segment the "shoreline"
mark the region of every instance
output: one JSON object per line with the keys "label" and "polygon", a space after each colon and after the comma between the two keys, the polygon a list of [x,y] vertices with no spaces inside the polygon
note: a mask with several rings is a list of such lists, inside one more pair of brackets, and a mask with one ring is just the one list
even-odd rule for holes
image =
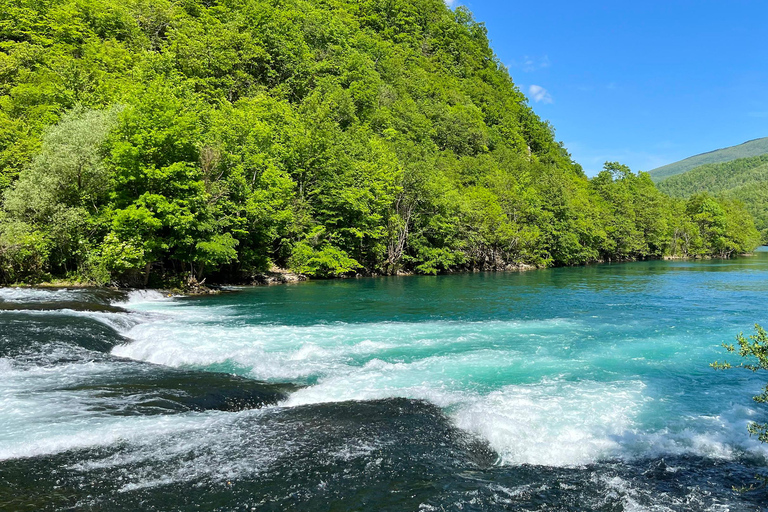
{"label": "shoreline", "polygon": [[[311,281],[325,281],[388,277],[404,277],[420,275],[414,272],[399,271],[394,274],[379,274],[375,273],[331,278],[313,278],[278,267],[272,267],[269,271],[256,274],[238,281],[208,284],[194,282],[188,288],[168,287],[150,287],[144,288],[112,284],[104,285],[59,279],[37,283],[16,283],[0,285],[0,287],[15,288],[70,289],[110,290],[117,292],[126,292],[136,290],[156,291],[165,294],[180,296],[196,296],[213,295],[228,291],[227,287],[270,286],[292,284]],[[632,263],[642,261],[705,261],[719,259],[727,260],[732,258],[719,258],[711,256],[687,256],[668,255],[657,258],[616,260],[601,260],[574,265],[545,267],[524,264],[518,265],[509,265],[503,268],[478,268],[449,270],[432,276],[480,273],[519,273],[546,269],[584,267],[595,265]],[[752,257],[759,251],[759,247],[752,252],[740,254],[736,257]]]}
{"label": "shoreline", "polygon": [[[291,284],[310,281],[325,281],[388,277],[404,277],[422,275],[414,272],[400,271],[394,274],[360,274],[331,278],[313,278],[278,267],[272,267],[269,271],[256,274],[239,281],[216,283],[208,285],[196,282],[188,288],[169,287],[143,288],[111,284],[102,285],[59,279],[37,283],[13,283],[0,286],[11,288],[88,289],[121,291],[142,290],[151,290],[175,295],[190,296],[198,296],[222,293],[226,287],[247,286],[269,286]],[[555,266],[549,267],[524,264],[507,266],[503,268],[493,267],[450,270],[433,275],[435,277],[442,275],[467,274],[484,272],[495,273],[517,273],[558,268],[585,267],[604,264],[622,264],[643,261],[705,261],[719,259],[727,260],[732,258],[720,258],[712,256],[688,256],[666,255],[661,257],[643,259],[609,260],[600,260],[573,265]],[[736,257],[750,257],[761,251],[757,247],[754,251],[737,255]]]}

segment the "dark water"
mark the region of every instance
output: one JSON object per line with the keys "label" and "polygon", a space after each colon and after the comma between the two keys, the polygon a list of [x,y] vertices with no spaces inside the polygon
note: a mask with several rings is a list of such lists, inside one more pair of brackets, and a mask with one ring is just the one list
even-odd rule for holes
{"label": "dark water", "polygon": [[659,510],[767,510],[768,492],[763,488],[737,493],[731,487],[754,484],[754,474],[767,470],[768,448],[746,433],[748,422],[768,420],[765,408],[751,401],[767,378],[747,372],[714,372],[707,363],[724,357],[719,345],[758,322],[768,325],[768,252],[731,261],[641,263],[547,270],[522,274],[478,274],[425,278],[367,279],[239,290],[215,297],[170,299],[155,293],[113,294],[93,291],[0,289],[0,510]]}

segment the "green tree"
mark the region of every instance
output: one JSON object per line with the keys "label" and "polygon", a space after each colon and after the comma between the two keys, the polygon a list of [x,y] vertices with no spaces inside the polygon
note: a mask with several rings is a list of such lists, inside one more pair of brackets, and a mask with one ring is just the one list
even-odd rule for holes
{"label": "green tree", "polygon": [[93,249],[93,236],[99,229],[99,219],[109,194],[110,173],[104,161],[106,140],[110,132],[115,128],[121,108],[105,110],[91,110],[78,107],[65,114],[59,123],[44,132],[40,152],[11,188],[4,194],[2,223],[6,225],[2,243],[8,247],[28,247],[40,259],[29,270],[34,273],[44,269],[67,272],[81,270],[90,262]]}
{"label": "green tree", "polygon": [[[756,324],[755,329],[756,333],[747,337],[741,333],[736,337],[738,348],[732,344],[722,344],[729,353],[736,353],[745,360],[735,367],[749,370],[753,372],[768,371],[768,334],[761,326]],[[750,434],[757,436],[761,442],[768,443],[768,424],[764,424],[753,422],[748,427]],[[768,383],[761,394],[754,396],[753,400],[758,403],[768,403]],[[730,369],[734,367],[729,363],[716,361],[710,365],[716,369]]]}
{"label": "green tree", "polygon": [[756,226],[761,232],[762,243],[768,243],[768,154],[756,157],[744,158],[718,164],[706,164],[679,175],[672,176],[659,183],[659,189],[675,197],[686,198],[698,193],[707,192],[721,198],[741,201],[745,207],[754,217]]}

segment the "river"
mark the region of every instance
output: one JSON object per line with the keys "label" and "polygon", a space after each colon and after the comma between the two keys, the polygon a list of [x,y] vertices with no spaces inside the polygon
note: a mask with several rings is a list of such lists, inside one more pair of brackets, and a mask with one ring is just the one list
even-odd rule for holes
{"label": "river", "polygon": [[429,277],[368,278],[237,289],[215,296],[183,298],[152,292],[0,288],[0,510],[607,510],[765,510],[767,489],[737,492],[731,487],[755,484],[754,475],[768,467],[768,448],[746,432],[750,421],[768,421],[768,408],[752,401],[768,377],[743,370],[715,371],[708,364],[727,355],[720,345],[758,322],[768,326],[768,252],[726,261],[657,261],[551,269],[522,273],[482,273]]}

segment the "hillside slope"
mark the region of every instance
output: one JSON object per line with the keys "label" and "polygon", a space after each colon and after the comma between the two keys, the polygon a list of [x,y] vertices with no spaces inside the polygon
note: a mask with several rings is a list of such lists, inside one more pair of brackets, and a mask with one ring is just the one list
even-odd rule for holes
{"label": "hillside slope", "polygon": [[768,137],[753,140],[737,145],[713,151],[690,157],[680,161],[657,168],[648,172],[653,180],[658,183],[672,176],[684,173],[702,165],[724,163],[743,158],[748,158],[768,154]]}
{"label": "hillside slope", "polygon": [[452,10],[441,0],[0,0],[0,188],[5,188],[0,211],[0,281],[30,281],[56,277],[141,286],[199,280],[240,281],[276,265],[317,277],[409,271],[430,274],[454,270],[579,264],[592,261],[648,258],[671,254],[727,256],[750,249],[758,236],[750,219],[737,205],[706,198],[675,202],[657,191],[650,179],[615,164],[591,182],[554,136],[554,129],[535,114],[490,47],[485,27],[463,6]]}
{"label": "hillside slope", "polygon": [[757,228],[761,231],[763,243],[768,243],[768,154],[756,157],[739,159],[730,162],[718,164],[710,164],[698,167],[683,174],[672,176],[658,184],[659,190],[676,197],[686,198],[701,192],[707,192],[743,202],[746,208],[754,217]]}

